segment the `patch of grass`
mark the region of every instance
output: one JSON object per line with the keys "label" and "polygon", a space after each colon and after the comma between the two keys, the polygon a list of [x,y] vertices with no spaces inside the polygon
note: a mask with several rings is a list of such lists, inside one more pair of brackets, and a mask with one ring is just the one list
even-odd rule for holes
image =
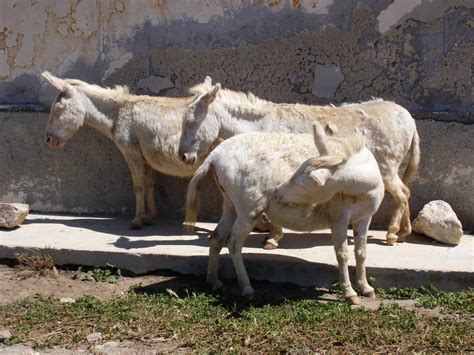
{"label": "patch of grass", "polygon": [[251,301],[220,295],[209,295],[205,293],[188,293],[183,296],[171,291],[155,294],[139,293],[135,288],[124,296],[108,301],[102,301],[89,297],[80,298],[74,303],[61,304],[57,299],[43,297],[0,308],[0,326],[10,329],[16,342],[32,341],[38,347],[67,346],[86,342],[85,337],[92,332],[102,332],[104,341],[125,339],[148,340],[157,337],[164,337],[180,346],[204,352],[213,351],[217,352],[228,351],[241,352],[260,351],[264,352],[313,351],[331,350],[348,352],[371,351],[383,352],[392,351],[459,351],[473,349],[473,323],[466,319],[455,320],[448,318],[430,318],[396,305],[382,306],[378,311],[371,311],[361,308],[354,309],[343,302],[321,303],[315,300],[287,300],[271,304],[267,298],[258,297]]}
{"label": "patch of grass", "polygon": [[77,270],[78,273],[82,273],[86,275],[92,279],[98,282],[103,282],[116,283],[122,275],[121,270],[112,265],[107,263],[105,267],[98,267],[87,270],[84,270],[81,266]]}
{"label": "patch of grass", "polygon": [[16,255],[16,259],[20,273],[20,277],[26,278],[31,277],[57,276],[58,272],[55,266],[53,257],[49,254],[44,252],[38,251],[34,251],[30,253],[21,253]]}
{"label": "patch of grass", "polygon": [[440,307],[446,312],[456,312],[464,315],[470,317],[474,316],[474,289],[470,288],[461,291],[453,292],[442,291],[431,285],[418,288],[391,288],[387,290],[383,289],[378,289],[376,290],[379,297],[391,299],[412,299],[418,301],[419,306],[426,308],[433,308]]}

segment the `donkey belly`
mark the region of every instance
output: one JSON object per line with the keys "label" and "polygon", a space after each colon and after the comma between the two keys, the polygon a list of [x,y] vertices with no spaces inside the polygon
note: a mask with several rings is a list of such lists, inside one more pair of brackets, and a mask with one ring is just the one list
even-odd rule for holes
{"label": "donkey belly", "polygon": [[176,152],[172,149],[165,150],[165,149],[142,148],[142,153],[148,165],[152,167],[153,169],[165,174],[173,176],[183,177],[192,176],[195,170],[195,167],[188,165],[182,163],[179,158]]}
{"label": "donkey belly", "polygon": [[314,206],[302,205],[296,205],[291,207],[272,201],[265,212],[266,212],[272,222],[279,226],[297,231],[309,231],[330,228],[329,220],[323,215],[319,214],[315,214],[315,210]]}

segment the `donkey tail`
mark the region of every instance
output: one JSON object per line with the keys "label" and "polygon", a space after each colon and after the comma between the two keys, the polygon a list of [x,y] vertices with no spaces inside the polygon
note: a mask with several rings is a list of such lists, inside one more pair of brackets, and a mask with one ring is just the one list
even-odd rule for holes
{"label": "donkey tail", "polygon": [[202,186],[202,180],[207,174],[211,166],[211,160],[209,156],[203,163],[196,171],[193,176],[188,186],[186,198],[185,211],[185,228],[190,231],[194,230],[195,223],[197,219],[200,202],[200,198],[199,193]]}
{"label": "donkey tail", "polygon": [[410,159],[406,168],[403,175],[402,180],[405,185],[407,185],[408,181],[413,174],[417,169],[420,162],[420,157],[419,136],[415,127],[414,135],[413,135],[411,144],[409,152],[410,156]]}

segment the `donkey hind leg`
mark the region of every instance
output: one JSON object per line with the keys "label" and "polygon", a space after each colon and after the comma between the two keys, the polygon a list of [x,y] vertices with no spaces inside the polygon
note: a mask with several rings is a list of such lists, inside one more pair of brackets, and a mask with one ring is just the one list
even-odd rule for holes
{"label": "donkey hind leg", "polygon": [[411,193],[409,188],[404,184],[403,185],[403,190],[407,199],[407,203],[401,218],[400,229],[398,236],[402,239],[412,233],[412,230],[410,218],[410,214],[409,201]]}
{"label": "donkey hind leg", "polygon": [[276,225],[272,223],[271,226],[270,232],[266,237],[264,248],[266,250],[272,250],[277,248],[278,247],[278,243],[283,237],[283,231],[281,227]]}
{"label": "donkey hind leg", "polygon": [[349,274],[348,263],[349,256],[348,247],[348,236],[347,238],[348,222],[349,222],[347,217],[342,216],[338,219],[337,223],[332,226],[331,231],[331,235],[338,263],[339,275],[339,286],[344,295],[345,299],[352,304],[360,304],[360,300],[351,285]]}
{"label": "donkey hind leg", "polygon": [[145,193],[147,208],[147,213],[144,218],[143,223],[147,225],[151,225],[156,217],[157,215],[157,210],[155,200],[155,189],[154,170],[149,166],[145,164]]}
{"label": "donkey hind leg", "polygon": [[[405,234],[406,232],[411,231],[411,225],[409,219],[409,212],[408,199],[409,195],[405,194],[410,190],[403,184],[397,173],[388,177],[384,178],[384,182],[385,188],[390,194],[394,200],[395,204],[395,210],[392,215],[388,228],[388,231],[386,239],[388,245],[394,245],[399,237],[404,237],[410,233]],[[402,230],[400,227],[402,219],[403,215],[404,228]]]}
{"label": "donkey hind leg", "polygon": [[223,193],[223,212],[216,228],[210,237],[210,244],[208,266],[206,281],[212,286],[213,290],[217,290],[223,286],[223,284],[218,277],[219,255],[222,249],[225,245],[229,236],[231,230],[236,218],[235,210],[229,198]]}
{"label": "donkey hind leg", "polygon": [[375,294],[374,289],[368,284],[366,276],[366,266],[365,268],[366,252],[367,237],[368,229],[370,224],[371,218],[369,217],[353,225],[354,233],[354,248],[356,263],[356,271],[357,285],[360,289],[363,295],[364,296],[372,298],[375,298]]}
{"label": "donkey hind leg", "polygon": [[227,244],[229,251],[237,276],[239,284],[242,290],[242,295],[250,298],[253,296],[254,292],[249,279],[242,257],[242,251],[243,245],[246,239],[251,232],[255,224],[255,220],[247,217],[238,216],[232,228],[231,234]]}

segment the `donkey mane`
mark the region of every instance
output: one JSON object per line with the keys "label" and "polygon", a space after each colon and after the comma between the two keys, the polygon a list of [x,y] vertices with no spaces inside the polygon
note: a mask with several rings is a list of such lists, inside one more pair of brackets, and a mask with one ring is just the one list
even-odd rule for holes
{"label": "donkey mane", "polygon": [[351,102],[343,103],[336,107],[349,107],[361,104],[362,103],[376,103],[385,101],[384,99],[375,97],[371,97],[371,99],[370,100],[355,102]]}
{"label": "donkey mane", "polygon": [[[321,108],[319,109],[342,107],[349,107],[357,105],[361,103],[372,103],[383,102],[383,99],[373,97],[369,100],[351,103],[343,103],[339,105],[330,104],[326,105],[319,105],[317,106],[297,103],[293,104],[283,103],[276,103],[262,99],[250,92],[243,92],[222,88],[217,94],[225,103],[231,103],[233,107],[237,107],[241,111],[252,111],[257,113],[269,106],[274,106],[280,109],[293,111],[294,114],[300,113],[305,114],[311,114],[316,107]],[[192,95],[203,95],[209,92],[213,86],[206,83],[198,83],[187,90]]]}
{"label": "donkey mane", "polygon": [[130,92],[128,87],[123,85],[117,85],[113,87],[102,87],[98,85],[94,84],[90,84],[85,82],[78,79],[64,79],[67,83],[91,95],[96,96],[109,96],[110,98],[115,97],[115,98],[120,97],[129,96]]}
{"label": "donkey mane", "polygon": [[[252,109],[256,109],[260,108],[265,105],[274,105],[275,103],[262,99],[250,92],[247,93],[223,88],[216,94],[225,101],[230,102],[234,105],[239,106],[251,106]],[[188,92],[193,95],[202,95],[207,93],[212,87],[205,83],[201,83],[189,88]]]}

